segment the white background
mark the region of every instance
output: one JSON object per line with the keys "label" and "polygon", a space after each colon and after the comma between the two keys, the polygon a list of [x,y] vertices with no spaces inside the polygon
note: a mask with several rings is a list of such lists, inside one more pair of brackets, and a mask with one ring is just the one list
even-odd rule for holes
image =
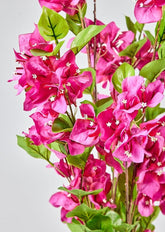
{"label": "white background", "polygon": [[[22,107],[24,98],[23,94],[16,97],[16,91],[13,89],[14,83],[7,83],[7,80],[11,78],[15,68],[15,61],[13,48],[18,49],[18,35],[34,31],[34,23],[38,22],[41,13],[41,9],[37,0],[25,0],[1,1],[0,26],[0,231],[5,232],[54,232],[69,231],[66,225],[60,223],[60,210],[52,207],[48,202],[51,195],[56,192],[57,187],[62,185],[62,181],[53,170],[47,169],[44,161],[34,159],[29,156],[20,148],[16,145],[16,134],[21,135],[22,131],[27,131],[27,128],[31,126],[32,122],[28,117],[28,113],[24,112]],[[125,14],[133,18],[133,8],[134,4],[133,0],[97,0],[97,15],[99,19],[106,23],[114,20],[122,30],[126,29],[124,19]],[[155,224],[157,227],[156,232],[164,232],[163,225],[164,216],[160,215]],[[92,14],[92,4],[93,0],[88,0],[89,7],[88,16]]]}

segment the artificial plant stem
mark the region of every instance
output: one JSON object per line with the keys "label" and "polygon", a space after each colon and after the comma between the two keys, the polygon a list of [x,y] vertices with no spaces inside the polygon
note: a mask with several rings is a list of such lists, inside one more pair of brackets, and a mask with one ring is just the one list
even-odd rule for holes
{"label": "artificial plant stem", "polygon": [[128,165],[126,161],[125,174],[125,186],[126,200],[126,218],[128,224],[129,218],[129,180],[128,169]]}
{"label": "artificial plant stem", "polygon": [[[81,22],[82,29],[85,29],[86,27],[86,26],[83,15],[81,7],[79,7],[79,14]],[[91,67],[91,60],[90,55],[90,51],[89,42],[86,46],[87,56],[88,62],[88,66]]]}
{"label": "artificial plant stem", "polygon": [[73,125],[74,124],[76,120],[75,121],[75,117],[72,109],[71,103],[67,92],[66,90],[66,97],[68,102],[71,115],[72,121]]}
{"label": "artificial plant stem", "polygon": [[151,62],[152,61],[156,60],[155,59],[156,54],[156,50],[157,46],[159,33],[160,29],[161,19],[158,24],[157,35],[156,33],[155,43],[153,49],[153,54]]}
{"label": "artificial plant stem", "polygon": [[132,182],[129,201],[130,202],[128,216],[128,223],[131,224],[132,224],[132,218],[133,220],[132,216],[132,212],[134,208],[134,198],[133,194],[134,195],[133,193],[136,182],[135,180],[136,176],[136,164],[133,164],[133,169]]}
{"label": "artificial plant stem", "polygon": [[[96,54],[97,46],[96,35],[94,38],[94,70],[96,70]],[[96,0],[94,0],[94,12],[93,10],[94,14],[94,25],[96,25]],[[95,81],[94,94],[94,99],[96,103],[97,100],[97,84]]]}

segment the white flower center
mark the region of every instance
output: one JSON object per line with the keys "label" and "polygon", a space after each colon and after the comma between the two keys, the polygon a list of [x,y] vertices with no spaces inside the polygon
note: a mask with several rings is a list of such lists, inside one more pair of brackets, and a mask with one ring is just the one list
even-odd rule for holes
{"label": "white flower center", "polygon": [[141,104],[144,109],[147,105],[147,103],[143,102]]}
{"label": "white flower center", "polygon": [[108,122],[106,123],[107,127],[111,127],[112,123],[110,122]]}
{"label": "white flower center", "polygon": [[120,121],[118,120],[116,120],[115,124],[118,125],[119,125]]}
{"label": "white flower center", "polygon": [[49,98],[52,103],[55,99],[55,96],[52,96]]}
{"label": "white flower center", "polygon": [[122,101],[123,104],[126,104],[127,102],[126,98],[125,100],[124,98]]}
{"label": "white flower center", "polygon": [[157,165],[158,166],[160,167],[162,164],[161,162],[158,162]]}
{"label": "white flower center", "polygon": [[32,74],[32,76],[35,80],[37,77],[37,75],[36,74]]}
{"label": "white flower center", "polygon": [[67,67],[70,67],[71,65],[70,61],[69,63],[68,61],[66,64]]}
{"label": "white flower center", "polygon": [[132,156],[132,152],[131,154],[127,149],[127,152],[126,150],[124,154],[129,158]]}
{"label": "white flower center", "polygon": [[94,124],[95,123],[91,121],[89,125],[92,127]]}
{"label": "white flower center", "polygon": [[156,137],[152,136],[151,135],[151,140],[152,142],[156,142],[158,139]]}

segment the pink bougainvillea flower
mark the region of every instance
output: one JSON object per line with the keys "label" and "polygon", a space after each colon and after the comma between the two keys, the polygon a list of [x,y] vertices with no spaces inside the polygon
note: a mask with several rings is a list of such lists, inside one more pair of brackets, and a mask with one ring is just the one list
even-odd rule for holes
{"label": "pink bougainvillea flower", "polygon": [[19,35],[19,45],[20,51],[28,55],[32,56],[30,50],[35,49],[44,50],[42,51],[51,52],[53,51],[53,44],[50,44],[50,42],[45,41],[43,37],[40,34],[38,28],[38,27],[35,23],[35,29],[33,33],[23,34]]}
{"label": "pink bougainvillea flower", "polygon": [[99,153],[105,157],[105,160],[106,164],[114,168],[118,173],[122,173],[123,171],[121,166],[120,163],[115,160],[112,154],[111,150],[108,152],[106,152],[103,146],[103,144],[104,143],[100,142],[96,145],[96,148]]}
{"label": "pink bougainvillea flower", "polygon": [[138,163],[139,163],[143,162],[144,158],[145,150],[145,146],[147,142],[147,135],[148,135],[147,131],[143,130],[140,130],[138,127],[134,126],[125,134],[125,137],[123,141],[122,142],[118,141],[119,143],[117,146],[116,150],[113,152],[113,156],[123,161]]}
{"label": "pink bougainvillea flower", "polygon": [[75,123],[72,131],[70,135],[70,139],[76,142],[86,146],[92,146],[96,144],[99,140],[99,136],[100,130],[97,124],[97,123],[92,120],[86,119],[77,119]]}
{"label": "pink bougainvillea flower", "polygon": [[92,82],[92,76],[91,72],[87,71],[83,72],[84,73],[79,73],[79,69],[75,62],[75,56],[72,51],[68,51],[58,60],[55,58],[51,57],[44,60],[40,57],[33,57],[26,63],[25,68],[26,77],[28,85],[31,87],[26,93],[26,98],[24,104],[24,110],[30,110],[38,106],[46,103],[51,101],[51,108],[55,111],[59,113],[66,113],[67,105],[69,104],[68,99],[69,98],[71,104],[76,104],[76,99],[81,98],[83,93],[84,89],[90,86]]}
{"label": "pink bougainvillea flower", "polygon": [[136,18],[139,23],[150,23],[159,21],[162,17],[162,6],[165,5],[165,1],[163,0],[138,0],[136,3],[135,7],[134,12]]}
{"label": "pink bougainvillea flower", "polygon": [[54,194],[53,194],[50,199],[49,201],[51,205],[52,204],[55,207],[62,207],[61,212],[61,220],[69,223],[71,222],[71,219],[66,217],[66,214],[70,211],[74,209],[75,207],[79,205],[79,201],[78,198],[73,195],[69,195],[65,192],[58,192]]}
{"label": "pink bougainvillea flower", "polygon": [[141,215],[145,217],[148,217],[153,213],[154,209],[153,203],[151,198],[145,195],[141,194],[139,194],[138,201],[138,210]]}
{"label": "pink bougainvillea flower", "polygon": [[63,11],[67,13],[68,14],[73,15],[77,13],[78,11],[78,7],[82,7],[82,5],[87,1],[83,0],[39,0],[40,5],[52,9],[57,12]]}
{"label": "pink bougainvillea flower", "polygon": [[114,116],[115,114],[116,118],[121,117],[122,113],[126,113],[130,119],[130,120],[134,119],[137,114],[139,109],[144,109],[148,106],[149,107],[154,107],[158,105],[161,101],[163,98],[164,87],[160,80],[156,80],[155,82],[149,83],[147,87],[145,87],[145,81],[143,77],[139,76],[131,76],[123,80],[122,84],[122,88],[123,92],[117,96],[117,106],[114,111]]}
{"label": "pink bougainvillea flower", "polygon": [[140,173],[138,183],[138,187],[139,191],[148,196],[152,199],[155,193],[158,192],[158,191],[160,187],[159,181],[158,179],[158,175],[155,173],[150,171],[150,172],[145,171]]}
{"label": "pink bougainvillea flower", "polygon": [[[62,133],[53,133],[52,130],[52,125],[55,118],[50,115],[46,116],[39,112],[36,112],[32,114],[31,117],[33,120],[35,124],[36,131],[40,140],[42,143],[43,144],[49,144],[53,142],[57,139],[62,138],[60,137],[64,134]],[[31,138],[32,139],[34,138],[30,135],[26,134],[26,136]],[[35,139],[33,142],[35,143]]]}

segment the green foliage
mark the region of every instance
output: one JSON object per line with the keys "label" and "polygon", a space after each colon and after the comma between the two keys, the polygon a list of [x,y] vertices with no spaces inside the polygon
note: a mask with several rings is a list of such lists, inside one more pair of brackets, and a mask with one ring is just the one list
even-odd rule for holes
{"label": "green foliage", "polygon": [[103,189],[99,189],[92,191],[86,191],[79,189],[68,190],[67,188],[63,187],[59,187],[58,189],[65,191],[78,197],[79,199],[85,196],[92,195],[96,195],[103,191]]}
{"label": "green foliage", "polygon": [[165,70],[165,58],[161,59],[152,61],[149,63],[148,63],[141,69],[140,74],[140,75],[144,77],[150,82],[154,81],[160,74],[161,72]]}
{"label": "green foliage", "polygon": [[113,99],[110,97],[106,98],[102,98],[104,99],[99,100],[96,102],[96,106],[95,110],[96,116],[101,112],[105,110],[109,107],[110,107],[113,102]]}
{"label": "green foliage", "polygon": [[136,29],[134,24],[130,18],[131,17],[125,16],[126,22],[126,23],[128,30],[132,31],[136,36],[137,29]]}
{"label": "green foliage", "polygon": [[105,232],[114,232],[112,225],[111,218],[110,218],[107,216],[102,215],[98,214],[99,215],[96,215],[92,218],[89,220],[88,221],[86,224],[88,228],[92,230],[92,231],[98,229]]}
{"label": "green foliage", "polygon": [[46,41],[48,41],[55,40],[57,44],[58,42],[58,40],[64,38],[67,34],[69,30],[69,27],[66,20],[59,14],[53,10],[49,9],[50,8],[43,7],[43,11],[40,18],[38,25],[38,28],[41,35]]}
{"label": "green foliage", "polygon": [[146,109],[145,113],[146,119],[147,121],[151,120],[155,118],[159,115],[165,112],[165,108],[161,108],[159,103],[157,106],[152,108],[148,107]]}
{"label": "green foliage", "polygon": [[158,48],[158,53],[159,59],[161,59],[165,58],[165,41],[163,42],[162,43],[159,49]]}
{"label": "green foliage", "polygon": [[[155,37],[157,34],[158,31],[158,41],[160,43],[165,40],[165,12],[163,9],[163,16],[160,22],[158,22],[155,28]],[[159,33],[158,30],[158,28],[159,29]]]}
{"label": "green foliage", "polygon": [[112,82],[114,86],[114,87],[120,94],[122,91],[122,82],[126,77],[133,76],[135,75],[135,71],[133,67],[127,63],[122,63],[120,66],[115,72],[112,77]]}
{"label": "green foliage", "polygon": [[72,16],[73,15],[68,15],[67,13],[66,18],[66,19],[69,26],[70,31],[72,31],[76,36],[82,29],[81,20],[81,16],[83,19],[86,13],[87,8],[87,4],[84,4],[81,10],[81,15],[80,17],[80,12],[79,12],[76,14]]}
{"label": "green foliage", "polygon": [[93,148],[94,147],[89,147],[85,148],[85,151],[81,154],[79,154],[75,156],[68,155],[67,158],[67,160],[69,164],[79,168],[83,170],[85,168],[86,162],[88,158],[88,157],[91,152]]}
{"label": "green foliage", "polygon": [[66,149],[65,148],[66,144],[67,143],[63,142],[57,140],[48,145],[52,150],[58,151],[66,155],[67,155]]}
{"label": "green foliage", "polygon": [[84,203],[74,208],[72,211],[68,212],[66,216],[69,217],[74,217],[76,216],[83,221],[86,222],[93,217],[98,214],[104,214],[108,209],[109,208],[105,208],[98,210],[90,208],[85,204]]}
{"label": "green foliage", "polygon": [[140,220],[139,222],[140,226],[138,231],[140,232],[146,229],[149,229],[154,230],[154,225],[151,223],[158,217],[160,210],[160,208],[159,207],[155,207],[154,210],[153,214],[151,216],[147,217],[142,217],[141,215]]}
{"label": "green foliage", "polygon": [[150,41],[153,46],[155,43],[155,39],[153,35],[152,35],[150,31],[146,30],[144,31],[147,37]]}
{"label": "green foliage", "polygon": [[70,31],[71,31],[76,35],[82,30],[82,26],[81,25],[76,23],[72,18],[72,16],[68,15],[66,17],[67,22],[69,26]]}
{"label": "green foliage", "polygon": [[80,222],[73,218],[72,221],[72,223],[69,223],[67,224],[69,228],[71,231],[72,232],[104,232],[101,230],[91,230],[84,225],[80,223]]}
{"label": "green foliage", "polygon": [[121,56],[127,56],[131,58],[133,58],[137,53],[143,46],[146,42],[147,40],[147,38],[144,38],[144,39],[134,42],[131,44],[125,49],[118,54]]}
{"label": "green foliage", "polygon": [[100,25],[102,26],[95,25],[91,25],[89,26],[80,32],[78,34],[73,41],[71,45],[71,48],[74,53],[77,54],[89,41],[103,30],[106,26],[107,25]]}
{"label": "green foliage", "polygon": [[140,32],[141,34],[143,30],[145,24],[142,24],[138,22],[136,22],[135,25],[136,30]]}
{"label": "green foliage", "polygon": [[40,145],[38,146],[34,145],[30,139],[26,137],[18,136],[17,134],[17,144],[22,148],[31,156],[35,158],[38,158],[47,160],[49,163],[49,160],[51,153],[44,145]]}
{"label": "green foliage", "polygon": [[59,117],[54,120],[52,127],[52,131],[56,133],[65,132],[72,131],[72,128],[73,126],[70,121],[68,117],[65,115],[60,114]]}

